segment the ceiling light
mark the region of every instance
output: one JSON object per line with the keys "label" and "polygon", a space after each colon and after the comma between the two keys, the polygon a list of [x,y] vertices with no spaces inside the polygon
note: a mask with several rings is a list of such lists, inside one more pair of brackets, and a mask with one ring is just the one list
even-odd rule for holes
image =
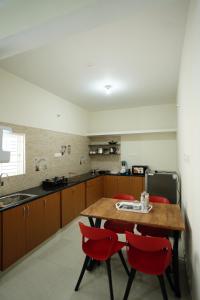
{"label": "ceiling light", "polygon": [[112,92],[111,91],[112,86],[108,84],[109,85],[106,85],[104,86],[106,91],[107,96],[108,95]]}
{"label": "ceiling light", "polygon": [[105,96],[109,95],[110,94],[116,94],[116,95],[124,91],[126,87],[126,85],[123,81],[113,78],[112,78],[109,76],[107,76],[107,77],[100,80],[95,81],[91,81],[88,87],[89,90],[95,93],[102,94]]}

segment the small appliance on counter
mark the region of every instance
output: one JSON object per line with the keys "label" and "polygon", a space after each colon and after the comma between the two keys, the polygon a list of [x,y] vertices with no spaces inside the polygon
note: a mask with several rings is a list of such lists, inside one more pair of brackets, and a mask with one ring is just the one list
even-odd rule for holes
{"label": "small appliance on counter", "polygon": [[145,176],[145,173],[148,168],[148,166],[142,165],[134,165],[136,166],[132,166],[132,175],[143,176]]}
{"label": "small appliance on counter", "polygon": [[45,179],[42,183],[43,188],[45,189],[49,189],[58,187],[63,186],[67,184],[68,184],[68,178],[64,176],[60,176],[62,177],[56,177],[49,179]]}
{"label": "small appliance on counter", "polygon": [[128,173],[128,165],[126,161],[121,161],[121,167],[120,174],[124,175]]}

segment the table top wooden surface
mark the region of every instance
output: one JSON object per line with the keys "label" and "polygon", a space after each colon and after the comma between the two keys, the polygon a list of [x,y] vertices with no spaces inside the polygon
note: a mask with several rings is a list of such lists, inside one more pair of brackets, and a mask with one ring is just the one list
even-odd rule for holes
{"label": "table top wooden surface", "polygon": [[132,222],[136,224],[148,225],[149,226],[168,229],[172,230],[183,231],[185,230],[185,226],[180,207],[178,204],[166,204],[152,203],[153,207],[151,211],[146,214],[135,212],[120,211],[116,209],[115,205],[119,200],[114,199],[110,198],[102,198],[81,212],[82,216],[99,218],[106,220],[112,220]]}

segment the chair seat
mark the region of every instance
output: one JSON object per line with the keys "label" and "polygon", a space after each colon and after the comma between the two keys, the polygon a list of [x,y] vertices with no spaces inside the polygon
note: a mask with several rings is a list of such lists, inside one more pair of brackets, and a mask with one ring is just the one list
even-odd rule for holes
{"label": "chair seat", "polygon": [[107,240],[88,240],[87,242],[83,244],[83,250],[87,255],[88,256],[96,260],[100,261],[104,261],[108,259],[109,257],[118,252],[125,246],[125,242],[115,241],[114,245],[113,242],[114,241]]}
{"label": "chair seat", "polygon": [[170,235],[170,231],[166,229],[156,228],[148,226],[141,225],[137,225],[137,229],[141,234],[145,236],[162,237],[168,237]]}
{"label": "chair seat", "polygon": [[124,233],[126,231],[133,232],[135,224],[121,221],[115,221],[107,220],[104,224],[104,228],[111,230],[117,233]]}

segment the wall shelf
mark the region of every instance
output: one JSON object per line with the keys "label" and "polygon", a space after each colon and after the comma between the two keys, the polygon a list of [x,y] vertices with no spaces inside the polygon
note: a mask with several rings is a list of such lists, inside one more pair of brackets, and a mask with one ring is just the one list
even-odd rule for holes
{"label": "wall shelf", "polygon": [[88,145],[89,149],[89,155],[90,157],[97,156],[107,156],[107,157],[112,155],[113,156],[120,155],[120,144],[118,143],[114,144],[96,143],[97,144],[92,144]]}

